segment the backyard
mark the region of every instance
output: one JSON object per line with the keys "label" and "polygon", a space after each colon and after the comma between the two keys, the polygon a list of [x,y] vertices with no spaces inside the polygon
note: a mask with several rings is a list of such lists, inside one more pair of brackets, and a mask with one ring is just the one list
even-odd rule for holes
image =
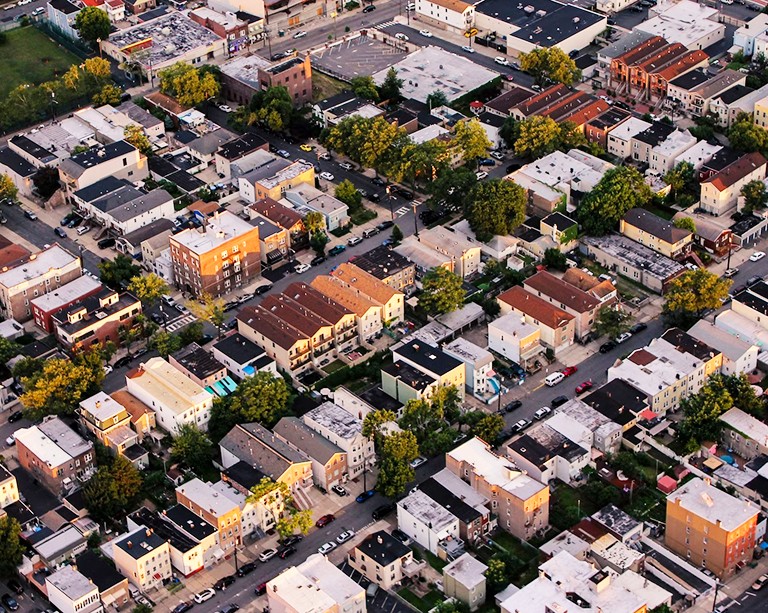
{"label": "backyard", "polygon": [[28,83],[36,85],[56,78],[65,73],[71,65],[80,63],[79,58],[57,44],[33,27],[24,27],[5,32],[5,42],[0,45],[3,61],[0,65],[0,99],[4,99],[11,90],[24,83]]}

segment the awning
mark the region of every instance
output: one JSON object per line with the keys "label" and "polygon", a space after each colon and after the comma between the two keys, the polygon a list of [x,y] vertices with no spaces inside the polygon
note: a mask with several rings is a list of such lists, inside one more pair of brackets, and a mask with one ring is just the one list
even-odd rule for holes
{"label": "awning", "polygon": [[210,386],[206,386],[205,389],[207,391],[213,395],[215,396],[218,395],[216,391]]}
{"label": "awning", "polygon": [[215,382],[214,384],[213,382],[213,387],[217,394],[222,397],[229,395],[227,394],[229,393],[221,383],[222,382]]}
{"label": "awning", "polygon": [[228,376],[221,380],[221,382],[224,386],[229,392],[233,392],[237,389],[237,384]]}
{"label": "awning", "polygon": [[266,254],[267,261],[270,265],[280,260],[283,258],[283,254],[277,249],[271,251]]}
{"label": "awning", "polygon": [[723,465],[723,461],[711,455],[708,459],[703,462],[703,465],[707,468],[714,470],[718,469],[719,467]]}

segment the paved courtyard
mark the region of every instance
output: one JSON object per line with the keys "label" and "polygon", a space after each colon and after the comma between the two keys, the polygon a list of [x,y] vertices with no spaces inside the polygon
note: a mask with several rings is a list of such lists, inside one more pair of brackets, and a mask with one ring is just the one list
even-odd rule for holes
{"label": "paved courtyard", "polygon": [[406,56],[406,52],[363,34],[361,34],[340,42],[315,51],[312,55],[312,65],[317,69],[331,74],[342,79],[350,79],[356,76],[365,76],[386,70]]}

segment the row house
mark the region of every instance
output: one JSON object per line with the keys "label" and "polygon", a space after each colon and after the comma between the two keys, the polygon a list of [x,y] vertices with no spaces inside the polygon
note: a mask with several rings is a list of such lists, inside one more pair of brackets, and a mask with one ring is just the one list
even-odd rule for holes
{"label": "row house", "polygon": [[709,112],[716,117],[717,124],[725,128],[730,128],[736,121],[739,115],[743,113],[753,117],[756,124],[766,127],[758,123],[757,110],[758,105],[763,104],[768,96],[768,85],[755,89],[742,85],[737,85],[718,95],[714,96],[711,102]]}
{"label": "row house", "polygon": [[59,178],[64,186],[67,199],[71,198],[73,193],[110,176],[134,182],[146,179],[149,173],[147,159],[135,146],[123,140],[105,145],[99,145],[62,161],[59,165]]}
{"label": "row house", "polygon": [[176,501],[209,524],[215,527],[218,533],[218,545],[226,556],[236,548],[243,544],[243,537],[241,507],[236,502],[225,496],[219,494],[212,484],[196,478],[183,484],[176,488]]}
{"label": "row house", "polygon": [[753,180],[763,180],[766,175],[766,158],[758,152],[752,152],[738,158],[718,172],[712,174],[701,183],[701,192],[700,207],[705,211],[716,216],[721,216],[726,214],[736,206],[742,187]]}
{"label": "row house", "polygon": [[746,83],[746,74],[731,69],[727,69],[712,76],[706,68],[699,68],[683,75],[670,82],[668,90],[668,102],[693,115],[702,116],[709,114],[711,100],[732,88]]}
{"label": "row house", "polygon": [[139,443],[139,434],[131,428],[131,415],[122,404],[101,390],[95,395],[81,401],[78,410],[80,423],[99,440],[99,442],[115,453],[124,456],[138,468],[142,469],[148,465],[148,453]]}
{"label": "row house", "polygon": [[678,260],[687,256],[691,251],[693,242],[693,233],[688,230],[676,227],[670,222],[644,209],[634,208],[628,211],[620,222],[620,233],[667,257]]}
{"label": "row house", "polygon": [[143,592],[159,589],[171,578],[173,571],[170,554],[170,547],[168,541],[158,535],[150,528],[142,526],[129,532],[125,536],[116,538],[109,543],[112,558],[118,571],[124,576],[128,578],[129,582]]}
{"label": "row house", "polygon": [[355,292],[334,277],[325,275],[319,275],[311,281],[311,286],[323,295],[353,312],[356,317],[358,337],[364,342],[372,339],[382,331],[384,320],[382,316],[382,307],[363,295]]}
{"label": "row house", "polygon": [[83,275],[62,286],[35,298],[31,302],[35,324],[49,334],[54,332],[53,315],[75,304],[80,302],[102,290],[104,286],[96,279],[89,275]]}
{"label": "row house", "polygon": [[286,232],[289,240],[289,247],[296,251],[308,247],[308,232],[304,224],[303,216],[293,208],[284,205],[277,201],[270,198],[264,198],[257,201],[243,211],[252,218],[257,217],[265,218]]}
{"label": "row house", "polygon": [[350,262],[344,262],[331,271],[331,277],[357,295],[366,298],[382,308],[382,316],[384,324],[388,326],[394,323],[404,321],[404,296],[403,292],[395,289]]}
{"label": "row house", "polygon": [[237,17],[235,13],[229,12],[222,13],[204,6],[189,11],[188,16],[191,20],[201,25],[226,40],[228,54],[234,54],[250,46],[249,31],[249,24]]}

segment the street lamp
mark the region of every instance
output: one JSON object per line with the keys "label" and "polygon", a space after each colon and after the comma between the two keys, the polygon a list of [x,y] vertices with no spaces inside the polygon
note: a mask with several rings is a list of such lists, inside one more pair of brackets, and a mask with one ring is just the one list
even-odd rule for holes
{"label": "street lamp", "polygon": [[336,21],[337,15],[337,13],[338,12],[334,11],[330,14],[333,19],[333,35],[335,41],[337,37]]}

